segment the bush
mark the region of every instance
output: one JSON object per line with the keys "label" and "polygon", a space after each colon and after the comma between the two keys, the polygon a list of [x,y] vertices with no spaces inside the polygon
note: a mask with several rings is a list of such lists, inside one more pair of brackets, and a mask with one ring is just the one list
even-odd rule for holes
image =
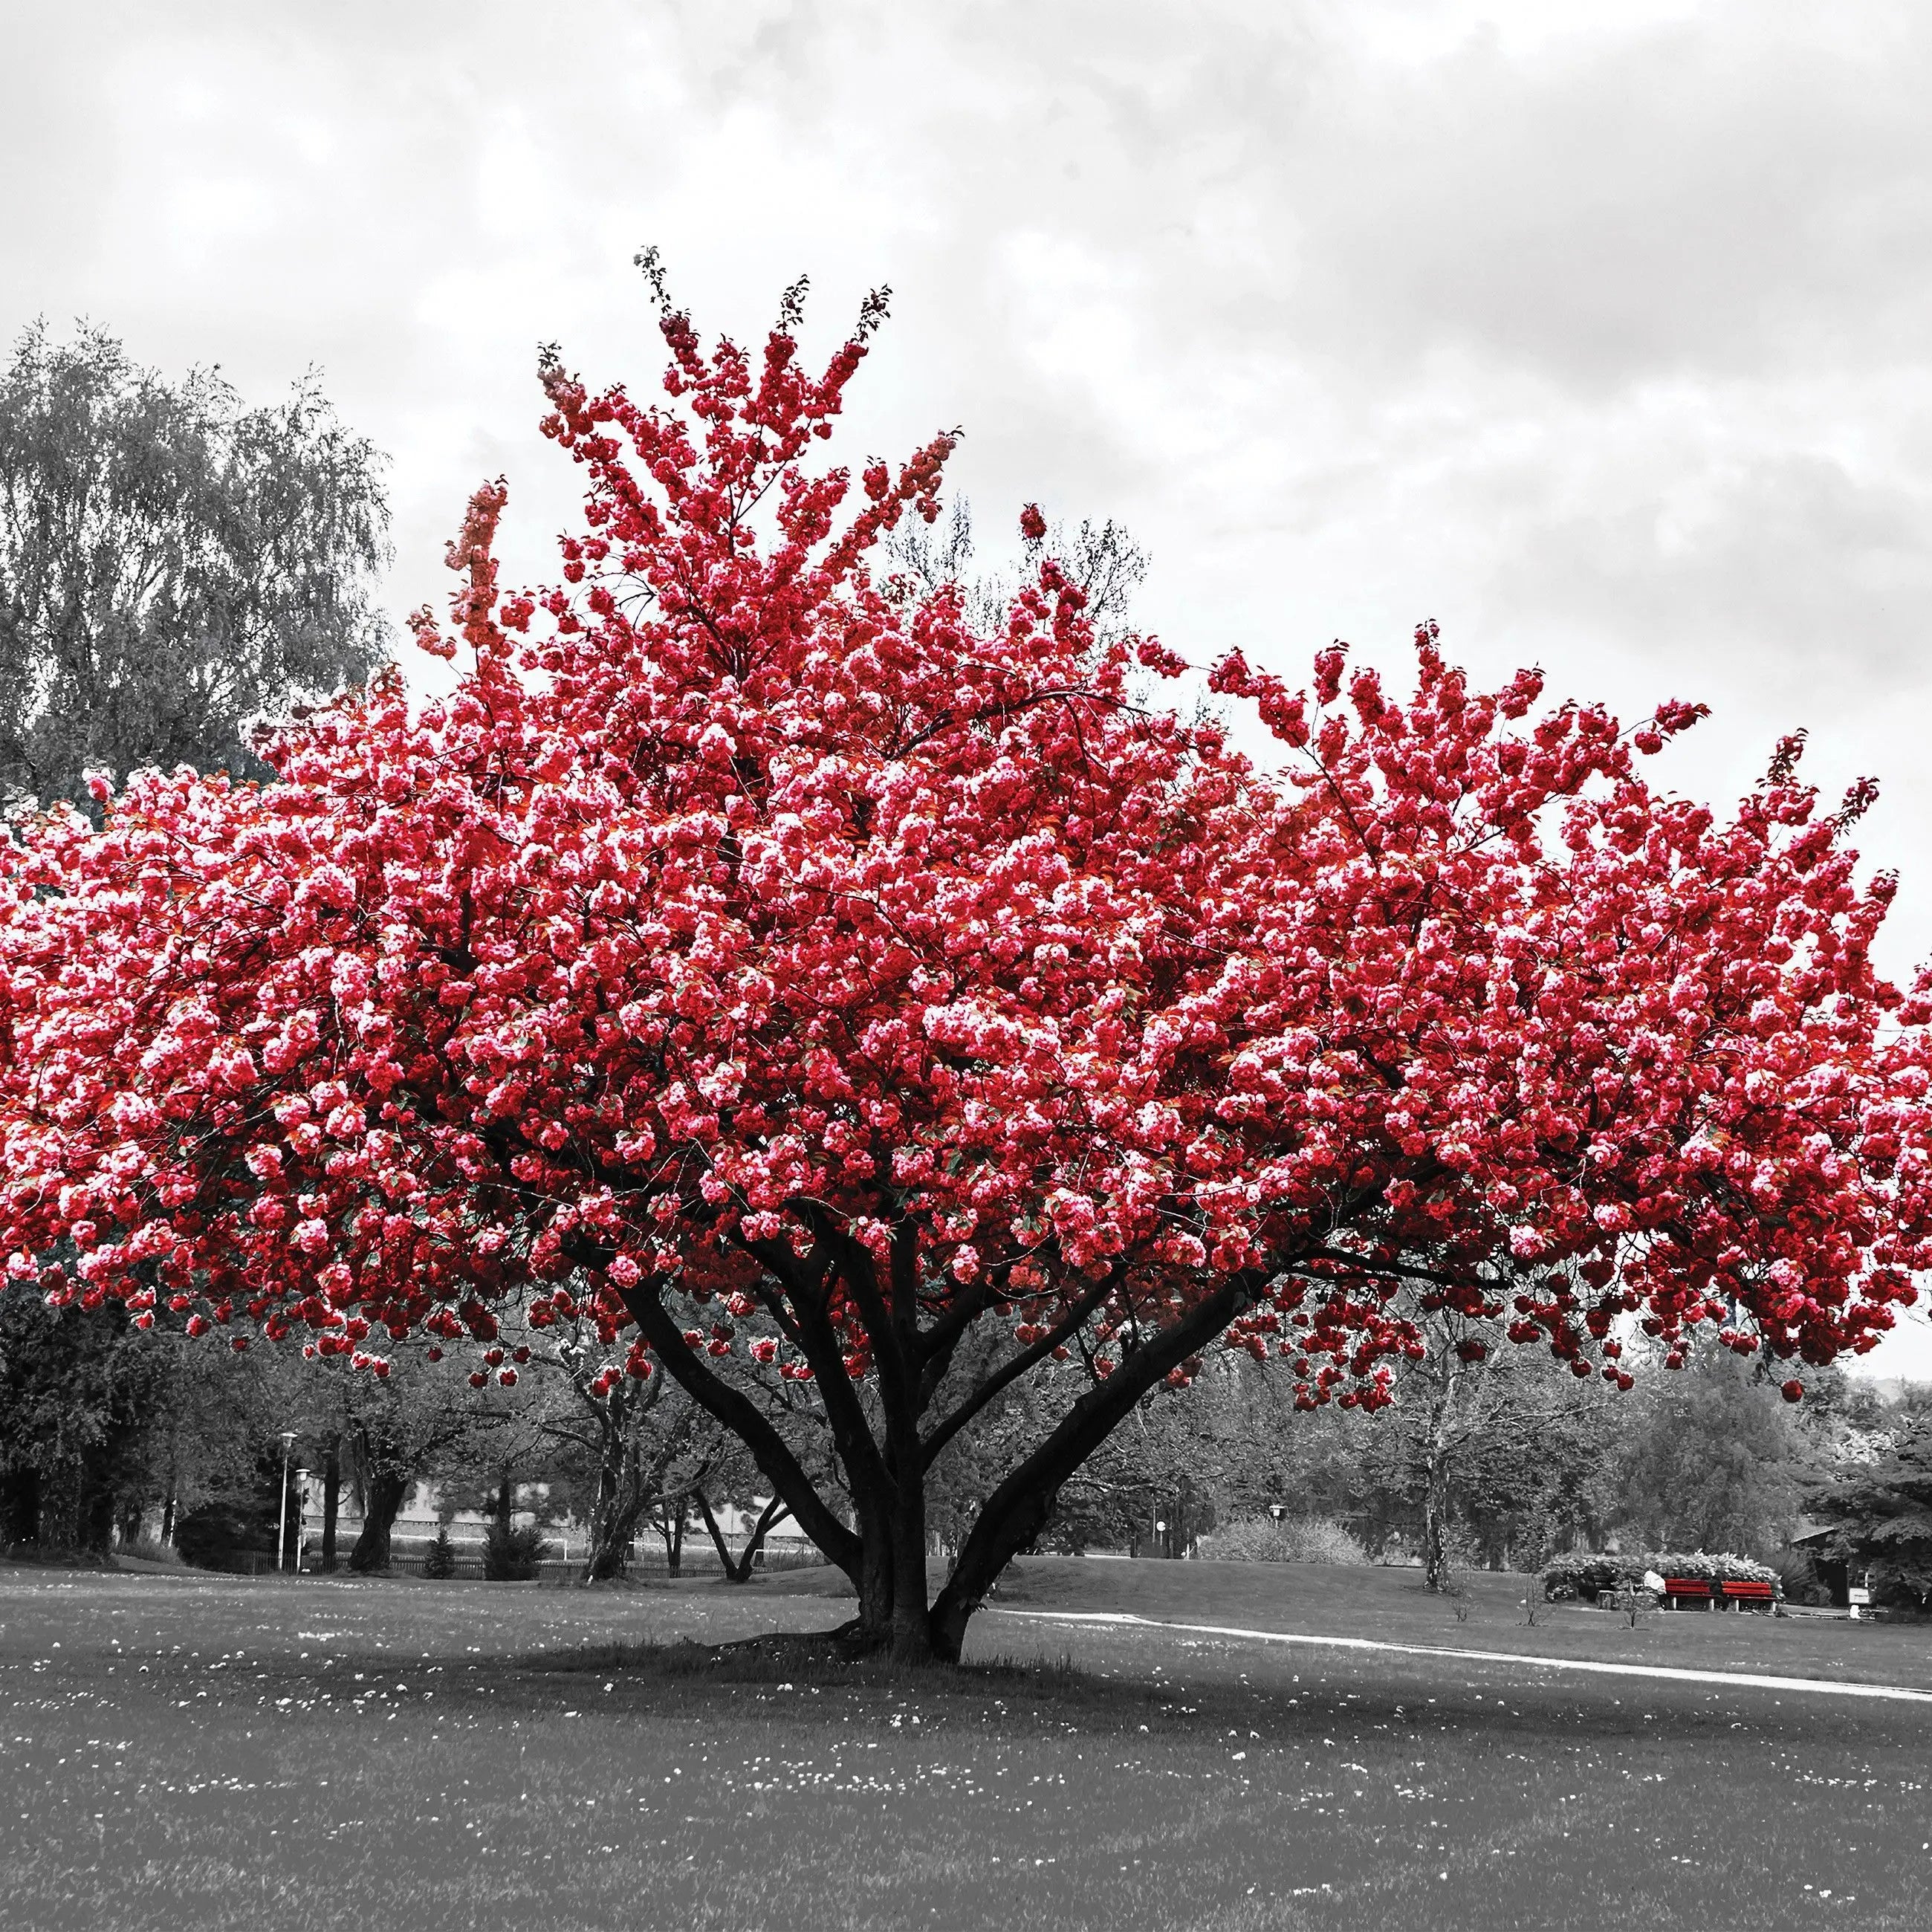
{"label": "bush", "polygon": [[1819,1574],[1812,1558],[1803,1550],[1787,1547],[1772,1559],[1783,1597],[1788,1601],[1810,1606],[1828,1606],[1832,1602],[1832,1594]]}
{"label": "bush", "polygon": [[1589,1600],[1605,1590],[1640,1587],[1645,1573],[1713,1583],[1725,1581],[1756,1581],[1772,1585],[1779,1600],[1783,1600],[1783,1583],[1778,1573],[1766,1564],[1730,1552],[1656,1552],[1634,1554],[1578,1553],[1555,1558],[1540,1573],[1545,1595],[1553,1602],[1578,1598]]}
{"label": "bush", "polygon": [[197,1568],[233,1572],[273,1565],[276,1552],[275,1522],[256,1508],[217,1502],[206,1504],[184,1514],[176,1526],[175,1547],[183,1562]]}
{"label": "bush", "polygon": [[164,1544],[154,1538],[144,1536],[118,1546],[115,1553],[118,1556],[142,1562],[179,1567],[184,1560],[178,1550],[171,1544]]}
{"label": "bush", "polygon": [[482,1560],[484,1579],[496,1581],[527,1581],[537,1577],[540,1562],[550,1551],[536,1527],[511,1528],[493,1521],[483,1544]]}
{"label": "bush", "polygon": [[1198,1555],[1204,1559],[1245,1562],[1299,1562],[1347,1565],[1366,1564],[1369,1559],[1361,1544],[1339,1522],[1330,1518],[1310,1516],[1275,1520],[1262,1518],[1237,1521],[1202,1535],[1196,1545]]}
{"label": "bush", "polygon": [[761,1552],[758,1568],[770,1572],[786,1571],[827,1567],[828,1559],[817,1548],[773,1550],[768,1544]]}
{"label": "bush", "polygon": [[455,1576],[457,1564],[456,1552],[446,1525],[440,1526],[436,1537],[428,1546],[424,1558],[423,1575],[428,1579],[434,1580],[448,1580]]}

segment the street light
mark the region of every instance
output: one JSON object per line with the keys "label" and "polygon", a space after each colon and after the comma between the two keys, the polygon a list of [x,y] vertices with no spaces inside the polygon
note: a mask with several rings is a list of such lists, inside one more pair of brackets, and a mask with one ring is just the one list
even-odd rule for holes
{"label": "street light", "polygon": [[293,1443],[296,1438],[296,1431],[284,1430],[280,1432],[284,1450],[278,1546],[278,1571],[286,1569],[286,1524],[290,1465]]}

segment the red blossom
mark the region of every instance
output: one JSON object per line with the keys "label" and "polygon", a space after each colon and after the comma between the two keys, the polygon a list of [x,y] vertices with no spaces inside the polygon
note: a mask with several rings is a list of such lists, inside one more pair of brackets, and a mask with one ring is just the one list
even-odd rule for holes
{"label": "red blossom", "polygon": [[[1400,686],[1331,646],[1302,691],[1232,655],[1210,681],[1273,734],[1280,770],[1251,764],[1220,726],[1148,703],[1140,680],[1185,668],[1152,640],[1096,637],[1078,590],[1050,556],[988,626],[950,585],[914,593],[867,558],[904,514],[931,513],[952,436],[861,478],[808,464],[865,352],[863,330],[814,376],[782,328],[756,359],[668,316],[667,396],[647,405],[545,366],[546,434],[585,470],[585,527],[564,542],[562,584],[502,599],[491,545],[506,492],[487,485],[452,548],[458,626],[475,659],[447,698],[415,705],[393,672],[288,728],[268,749],[280,782],[140,773],[94,829],[64,811],[25,829],[0,861],[0,1248],[55,1301],[163,1294],[190,1322],[305,1324],[333,1354],[376,1328],[492,1342],[504,1301],[572,1295],[608,1344],[635,1322],[680,1382],[719,1387],[735,1319],[768,1313],[788,1340],[749,1353],[839,1406],[847,1378],[910,1385],[894,1282],[916,1282],[920,1321],[1001,1324],[1010,1349],[1106,1363],[1102,1421],[1161,1379],[1185,1384],[1211,1340],[1290,1360],[1299,1402],[1380,1404],[1418,1337],[1401,1299],[1419,1279],[1471,1311],[1514,1302],[1508,1335],[1628,1386],[1606,1339],[1631,1316],[1676,1360],[1696,1329],[1724,1322],[1730,1346],[1820,1364],[1874,1343],[1932,1258],[1931,982],[1900,995],[1870,962],[1893,881],[1859,884],[1846,834],[1869,794],[1821,814],[1790,743],[1732,817],[1651,789],[1639,760],[1701,713],[1667,703],[1632,735],[1598,706],[1544,703],[1540,673],[1474,689],[1424,625]],[[74,1279],[38,1264],[70,1242]]]}

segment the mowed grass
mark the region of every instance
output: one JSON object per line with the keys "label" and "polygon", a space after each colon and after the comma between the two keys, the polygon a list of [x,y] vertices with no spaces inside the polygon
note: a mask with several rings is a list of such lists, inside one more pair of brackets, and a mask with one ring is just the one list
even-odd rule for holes
{"label": "mowed grass", "polygon": [[1024,1560],[996,1592],[995,1604],[1028,1611],[1122,1612],[1166,1622],[1207,1623],[1286,1632],[1304,1631],[1390,1642],[1708,1670],[1808,1677],[1932,1689],[1932,1625],[1892,1624],[1795,1612],[1786,1616],[1715,1610],[1642,1612],[1637,1618],[1571,1604],[1526,1606],[1534,1580],[1520,1574],[1470,1572],[1459,1579],[1460,1597],[1446,1600],[1420,1587],[1418,1570],[1271,1564],[1118,1562],[1046,1558]]}
{"label": "mowed grass", "polygon": [[[1586,1677],[1501,1661],[1276,1646],[1132,1626],[1072,1626],[992,1612],[976,1622],[967,1668],[921,1675],[705,1647],[761,1632],[822,1630],[849,1613],[820,1579],[586,1592],[512,1586],[78,1575],[0,1567],[0,1924],[9,1928],[683,1927],[800,1931],[859,1927],[1198,1928],[1667,1925],[1920,1928],[1932,1924],[1932,1707],[1715,1684]],[[1924,1632],[1679,1616],[1637,1630],[1581,1610],[1521,1623],[1520,1582],[1478,1578],[1466,1622],[1418,1589],[1412,1573],[1039,1560],[1001,1591],[1010,1609],[1120,1609],[1174,1619],[1484,1648],[1818,1675],[1829,1664],[1877,1682],[1924,1679]]]}

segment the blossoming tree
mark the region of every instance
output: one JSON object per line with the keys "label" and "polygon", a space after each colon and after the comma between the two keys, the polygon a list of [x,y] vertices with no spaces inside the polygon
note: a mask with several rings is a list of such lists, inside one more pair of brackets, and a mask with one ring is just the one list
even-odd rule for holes
{"label": "blossoming tree", "polygon": [[[1891,884],[1858,890],[1843,833],[1865,797],[1827,817],[1794,776],[1795,742],[1731,821],[1649,788],[1638,764],[1698,714],[1671,703],[1630,734],[1597,707],[1543,705],[1537,674],[1480,693],[1418,632],[1408,695],[1328,649],[1301,692],[1229,656],[1210,682],[1274,737],[1268,770],[1152,694],[1185,666],[1152,639],[1096,640],[1078,584],[1048,556],[996,626],[968,622],[962,594],[872,570],[874,547],[902,516],[933,514],[949,436],[897,468],[814,466],[883,304],[816,375],[796,352],[801,289],[757,356],[663,314],[670,361],[658,400],[591,392],[547,355],[548,435],[584,467],[588,499],[554,589],[506,595],[491,552],[504,489],[479,490],[449,561],[461,575],[452,634],[420,616],[423,647],[471,658],[448,700],[414,705],[393,674],[290,727],[268,749],[279,784],[142,772],[108,803],[104,830],[54,812],[7,850],[0,928],[0,1251],[18,1290],[98,1301],[350,1355],[382,1373],[384,1340],[422,1330],[508,1382],[519,1330],[587,1315],[621,1350],[604,1374],[666,1372],[742,1438],[800,1526],[857,1587],[861,1632],[909,1658],[956,1655],[973,1609],[1083,1460],[1150,1390],[1186,1380],[1210,1343],[1278,1356],[1302,1403],[1384,1402],[1392,1360],[1423,1346],[1405,1298],[1507,1320],[1508,1335],[1621,1384],[1630,1323],[1677,1349],[1704,1323],[1738,1348],[1819,1363],[1872,1344],[1928,1258],[1925,1000],[1881,983],[1868,957]],[[1000,1391],[1052,1359],[1084,1372],[981,1502],[947,1580],[929,1600],[924,1497],[934,1459]],[[839,1504],[789,1444],[802,1405],[828,1435],[849,1503]]]}

